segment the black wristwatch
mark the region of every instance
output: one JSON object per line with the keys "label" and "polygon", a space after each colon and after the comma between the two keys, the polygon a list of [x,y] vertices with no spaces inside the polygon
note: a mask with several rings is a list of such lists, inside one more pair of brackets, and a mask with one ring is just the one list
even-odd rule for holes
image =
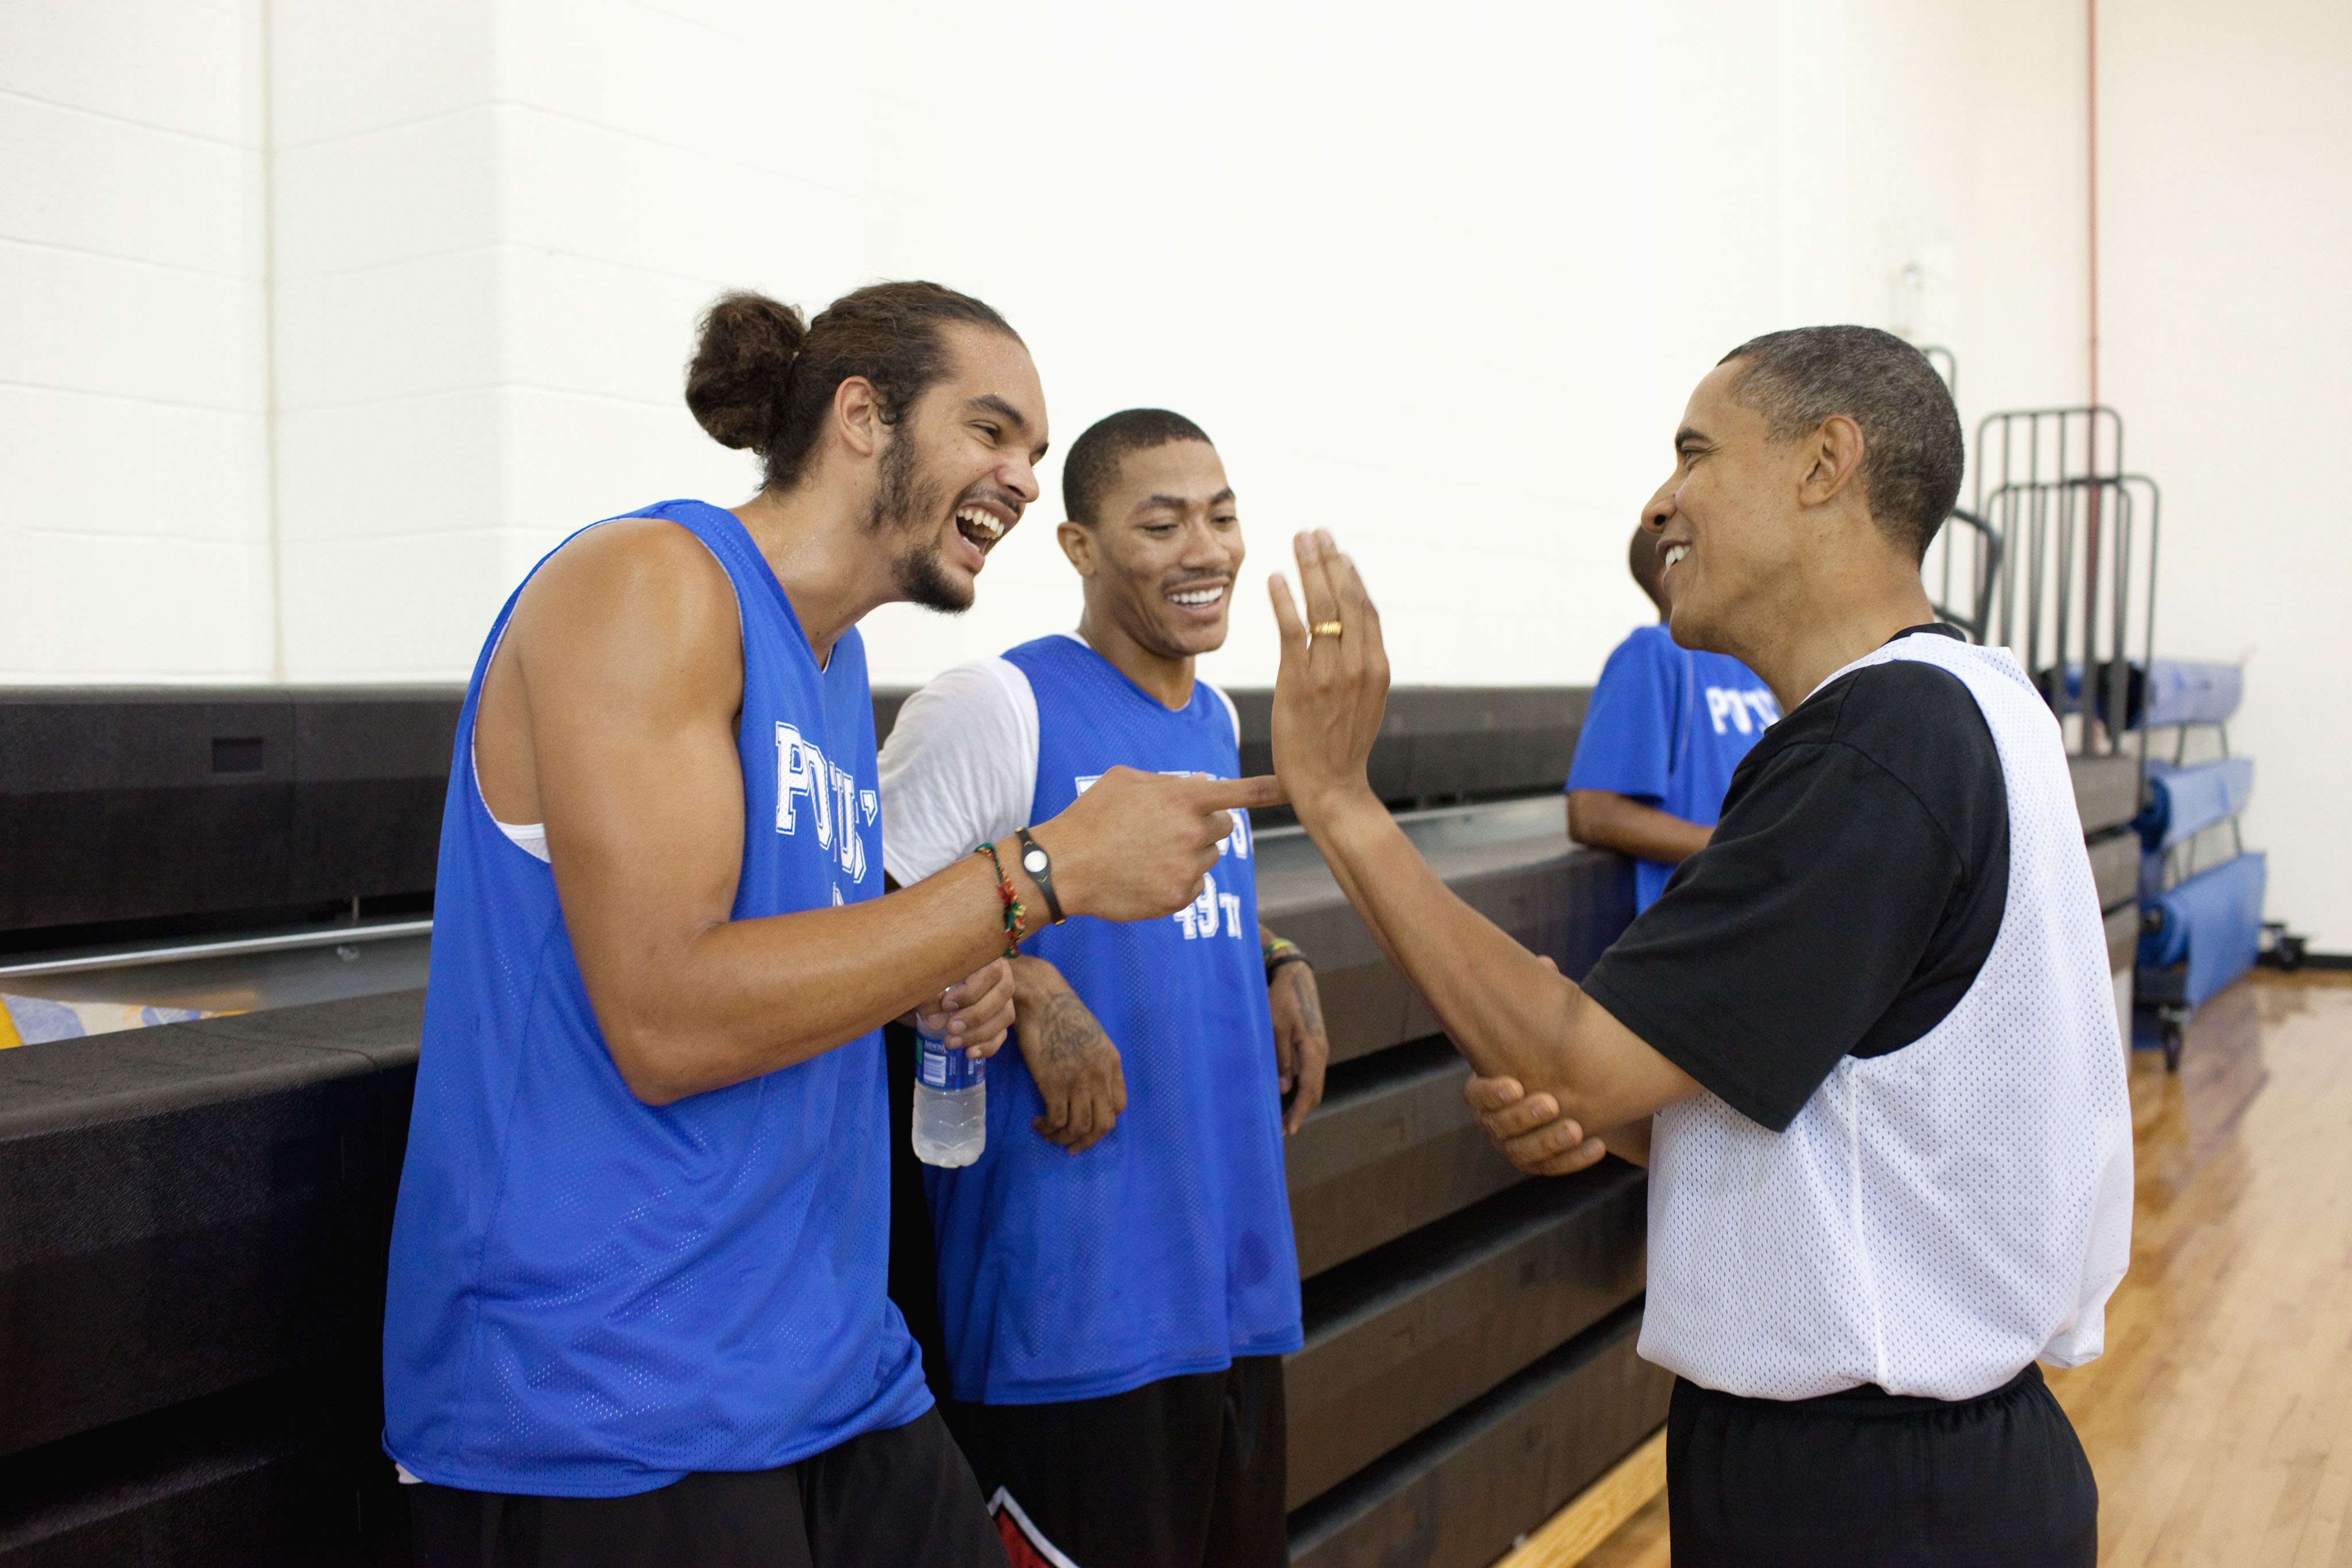
{"label": "black wristwatch", "polygon": [[1050,855],[1035,840],[1026,827],[1016,829],[1016,837],[1021,846],[1020,859],[1023,869],[1037,885],[1045,902],[1052,924],[1058,925],[1066,920],[1052,881]]}

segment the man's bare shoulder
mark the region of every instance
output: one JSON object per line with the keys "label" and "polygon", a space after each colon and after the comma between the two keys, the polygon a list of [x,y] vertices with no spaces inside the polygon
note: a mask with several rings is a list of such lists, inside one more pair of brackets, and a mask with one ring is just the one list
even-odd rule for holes
{"label": "man's bare shoulder", "polygon": [[525,599],[554,603],[580,597],[601,600],[618,592],[633,599],[647,593],[670,602],[725,601],[731,619],[733,592],[725,570],[700,539],[683,526],[661,517],[625,517],[606,522],[579,533],[558,549],[541,568],[525,591]]}
{"label": "man's bare shoulder", "polygon": [[662,518],[622,518],[599,525],[565,543],[541,567],[518,603],[513,629],[535,690],[551,678],[564,685],[606,686],[613,682],[675,690],[680,685],[730,685],[740,694],[740,613],[727,570],[688,529]]}

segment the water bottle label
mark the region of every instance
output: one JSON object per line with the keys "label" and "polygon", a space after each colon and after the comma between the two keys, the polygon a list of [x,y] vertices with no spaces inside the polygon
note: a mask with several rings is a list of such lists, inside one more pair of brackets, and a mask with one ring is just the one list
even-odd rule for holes
{"label": "water bottle label", "polygon": [[985,1073],[984,1064],[971,1060],[961,1051],[951,1051],[924,1040],[919,1055],[919,1078],[926,1087],[952,1092],[971,1087],[983,1081]]}

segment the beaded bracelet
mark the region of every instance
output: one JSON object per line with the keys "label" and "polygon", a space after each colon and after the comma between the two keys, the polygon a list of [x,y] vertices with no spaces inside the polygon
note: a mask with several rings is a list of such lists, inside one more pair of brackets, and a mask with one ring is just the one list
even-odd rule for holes
{"label": "beaded bracelet", "polygon": [[972,852],[976,855],[986,854],[996,872],[1007,939],[1007,946],[1003,956],[1009,959],[1019,956],[1018,943],[1023,934],[1027,911],[1012,881],[1003,866],[993,842],[982,842]]}

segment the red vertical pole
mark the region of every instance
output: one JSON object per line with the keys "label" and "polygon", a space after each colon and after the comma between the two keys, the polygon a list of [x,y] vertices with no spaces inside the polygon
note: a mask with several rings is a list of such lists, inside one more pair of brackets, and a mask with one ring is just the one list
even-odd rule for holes
{"label": "red vertical pole", "polygon": [[2099,404],[2100,387],[2098,120],[2097,0],[2086,0],[2087,218],[2088,306],[2088,362],[2089,402],[2095,407]]}
{"label": "red vertical pole", "polygon": [[2087,461],[2082,661],[2082,738],[2084,752],[2101,749],[2093,739],[2099,728],[2095,691],[2103,686],[2096,659],[2103,501],[2098,455],[2100,389],[2098,120],[2097,0],[2085,0],[2086,78],[2087,351],[2090,413],[2085,444]]}

